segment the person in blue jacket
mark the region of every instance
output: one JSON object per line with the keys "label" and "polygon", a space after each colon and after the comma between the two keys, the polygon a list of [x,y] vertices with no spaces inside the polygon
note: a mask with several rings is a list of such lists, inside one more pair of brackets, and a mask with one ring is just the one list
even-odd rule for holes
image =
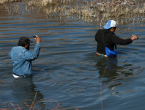
{"label": "person in blue jacket", "polygon": [[24,36],[20,38],[18,42],[18,46],[13,47],[10,52],[9,55],[13,62],[13,77],[16,78],[23,77],[27,77],[32,76],[32,71],[31,73],[32,65],[32,61],[38,58],[40,51],[40,46],[41,38],[38,36],[37,35],[34,39],[36,40],[36,44],[34,50],[31,52],[29,51],[30,43],[32,43],[28,37]]}

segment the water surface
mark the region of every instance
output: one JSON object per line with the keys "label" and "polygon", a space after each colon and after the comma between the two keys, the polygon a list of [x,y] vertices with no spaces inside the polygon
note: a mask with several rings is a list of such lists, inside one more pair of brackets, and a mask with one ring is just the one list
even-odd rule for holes
{"label": "water surface", "polygon": [[[145,38],[144,33],[145,29],[145,25],[141,23],[139,24],[133,24],[119,25],[116,34],[122,38],[126,38],[131,37],[132,34],[135,34],[139,36],[139,40],[135,41],[131,44],[124,46],[118,46],[118,54],[117,58],[105,58],[99,57],[95,55],[96,47],[96,43],[94,39],[96,31],[100,28],[98,23],[92,22],[91,23],[83,22],[74,19],[67,22],[60,22],[60,18],[50,18],[43,16],[40,14],[34,14],[30,15],[4,15],[0,17],[0,71],[1,69],[0,76],[0,108],[4,108],[7,107],[6,103],[12,102],[14,105],[19,104],[25,99],[29,99],[34,100],[35,95],[36,97],[35,101],[45,100],[42,102],[37,104],[38,108],[43,109],[48,108],[46,109],[55,108],[57,105],[56,101],[61,103],[61,107],[67,110],[73,110],[77,108],[81,110],[130,110],[144,110],[144,102],[145,89],[144,84],[145,74],[144,76],[145,68],[144,64],[145,59],[144,54],[145,56]],[[33,62],[33,70],[34,78],[17,79],[12,78],[12,62],[8,55],[12,47],[16,46],[19,38],[22,36],[27,36],[34,41],[32,35],[38,35],[42,38],[41,47],[41,52],[39,58]],[[32,43],[31,46],[30,51],[32,51],[36,43]],[[49,101],[45,99],[54,99]]]}

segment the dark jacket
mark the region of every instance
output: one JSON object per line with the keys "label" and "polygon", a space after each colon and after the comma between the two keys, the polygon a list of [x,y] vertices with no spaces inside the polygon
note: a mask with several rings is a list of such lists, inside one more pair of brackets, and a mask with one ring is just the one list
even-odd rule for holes
{"label": "dark jacket", "polygon": [[102,29],[98,30],[95,36],[95,40],[97,41],[97,48],[96,52],[100,53],[101,54],[107,54],[105,52],[105,45],[106,45],[106,47],[110,48],[108,49],[114,50],[114,46],[117,44],[122,45],[126,45],[132,43],[132,42],[131,38],[127,39],[122,39],[115,35],[116,34],[107,29],[103,29],[104,34],[104,38],[105,44],[103,43],[102,34],[102,30],[100,30]]}

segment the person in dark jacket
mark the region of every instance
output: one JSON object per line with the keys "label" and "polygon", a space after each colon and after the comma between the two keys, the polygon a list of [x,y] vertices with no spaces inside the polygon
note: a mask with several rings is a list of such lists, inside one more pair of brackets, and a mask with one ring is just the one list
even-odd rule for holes
{"label": "person in dark jacket", "polygon": [[[114,50],[116,45],[117,44],[122,45],[126,45],[131,43],[135,40],[139,38],[138,37],[137,35],[132,35],[132,37],[127,39],[122,39],[115,35],[115,33],[114,33],[117,27],[117,25],[116,21],[112,20],[109,20],[106,24],[106,25],[102,27],[105,29],[101,30],[103,29],[98,30],[95,36],[95,41],[96,39],[97,43],[96,55],[101,55],[105,57],[107,57],[105,50],[105,47],[109,48],[110,50]],[[102,37],[103,35],[103,39]]]}

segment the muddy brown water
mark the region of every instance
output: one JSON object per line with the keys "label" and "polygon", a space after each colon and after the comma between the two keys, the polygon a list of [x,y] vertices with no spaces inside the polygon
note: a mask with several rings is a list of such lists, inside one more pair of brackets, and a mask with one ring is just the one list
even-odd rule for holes
{"label": "muddy brown water", "polygon": [[[126,38],[131,37],[132,34],[135,34],[139,36],[139,40],[135,41],[131,44],[124,46],[125,45],[119,46],[118,44],[118,54],[117,58],[104,58],[95,56],[96,46],[96,42],[94,41],[94,37],[96,32],[100,27],[97,23],[93,22],[89,23],[80,21],[73,19],[67,22],[60,22],[60,18],[49,18],[45,17],[40,14],[24,15],[5,15],[5,14],[0,17],[0,85],[0,108],[6,108],[9,102],[13,103],[14,105],[19,104],[25,99],[35,100],[35,102],[42,101],[36,105],[38,108],[43,109],[47,108],[48,109],[55,108],[58,104],[55,102],[60,102],[63,109],[70,110],[75,110],[75,108],[82,110],[144,110],[145,106],[144,104],[145,79],[145,35],[144,37],[145,29],[145,24],[141,23],[131,23],[123,25],[118,26],[118,31],[117,29],[116,34],[122,38]],[[41,47],[41,52],[39,58],[33,62],[33,72],[34,76],[32,78],[16,79],[12,78],[12,62],[8,55],[12,47],[16,46],[19,38],[22,36],[27,36],[34,41],[32,35],[38,35],[42,38]],[[30,51],[32,51],[36,43],[32,43],[31,46]],[[31,104],[31,101],[26,103]],[[52,100],[45,100],[47,99],[54,99]]]}

